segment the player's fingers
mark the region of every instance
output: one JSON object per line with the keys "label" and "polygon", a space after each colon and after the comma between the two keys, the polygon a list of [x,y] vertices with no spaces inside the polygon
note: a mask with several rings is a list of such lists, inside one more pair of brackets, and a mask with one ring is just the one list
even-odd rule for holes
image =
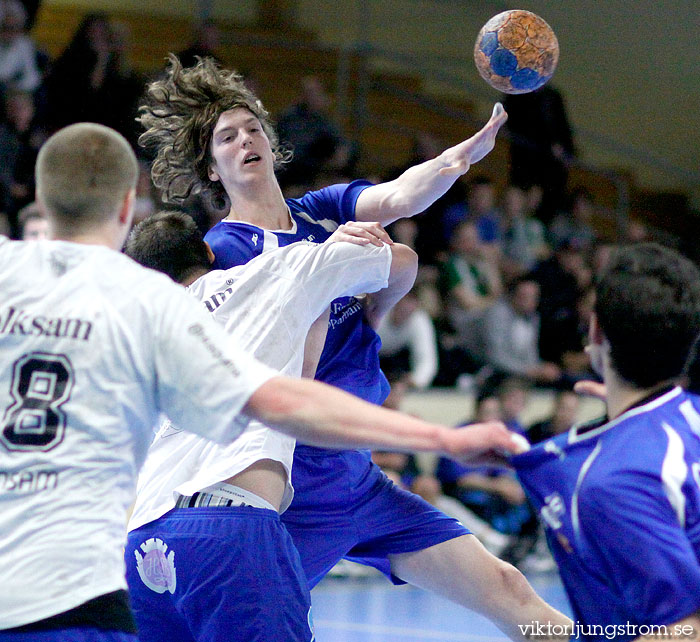
{"label": "player's fingers", "polygon": [[368,244],[370,243],[376,246],[382,246],[383,242],[372,231],[362,227],[354,226],[348,226],[345,232],[349,237],[364,239]]}
{"label": "player's fingers", "polygon": [[607,392],[605,384],[589,380],[583,380],[574,384],[574,390],[577,394],[594,397],[602,400],[606,399]]}
{"label": "player's fingers", "polygon": [[335,234],[332,240],[339,242],[346,242],[354,244],[366,246],[371,242],[368,238],[350,234],[345,233]]}
{"label": "player's fingers", "polygon": [[393,241],[387,232],[380,223],[376,222],[372,222],[374,223],[369,223],[367,229],[373,234],[380,240],[384,243],[389,244],[393,244]]}

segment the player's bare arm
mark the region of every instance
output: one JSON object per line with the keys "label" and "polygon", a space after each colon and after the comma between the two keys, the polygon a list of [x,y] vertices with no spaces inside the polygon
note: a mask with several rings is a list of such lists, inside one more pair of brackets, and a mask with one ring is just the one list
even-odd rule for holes
{"label": "player's bare arm", "polygon": [[464,459],[470,456],[478,457],[488,452],[499,451],[514,454],[520,452],[522,445],[499,421],[472,426],[469,431],[453,429],[370,404],[337,388],[315,381],[274,376],[258,388],[248,401],[244,412],[269,426],[296,437],[306,443],[320,447],[351,448],[372,448],[411,452],[434,451]]}
{"label": "player's bare arm", "polygon": [[501,104],[497,103],[494,107],[491,117],[484,127],[472,137],[444,151],[434,159],[409,168],[395,180],[366,188],[359,196],[356,205],[356,221],[377,221],[384,226],[398,219],[415,215],[423,211],[448,190],[460,176],[466,173],[471,165],[482,159],[494,148],[496,136],[500,128],[507,121],[507,115]]}
{"label": "player's bare arm", "polygon": [[301,376],[312,379],[314,378],[325,342],[327,334],[330,314],[330,308],[327,308],[325,312],[319,316],[317,320],[311,326],[307,334],[304,350],[304,359]]}

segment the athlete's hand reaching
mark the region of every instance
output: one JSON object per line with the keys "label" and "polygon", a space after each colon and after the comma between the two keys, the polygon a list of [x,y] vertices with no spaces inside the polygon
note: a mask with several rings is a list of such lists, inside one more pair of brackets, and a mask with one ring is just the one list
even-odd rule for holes
{"label": "athlete's hand reaching", "polygon": [[465,174],[471,165],[482,159],[494,148],[496,136],[500,128],[506,121],[508,117],[501,103],[496,103],[493,110],[491,117],[484,127],[472,137],[455,146],[444,151],[438,158],[446,165],[439,170],[439,174],[444,176]]}
{"label": "athlete's hand reaching", "polygon": [[525,438],[509,430],[501,422],[491,421],[493,422],[476,423],[469,426],[448,431],[445,436],[445,452],[456,460],[472,463],[505,464],[509,455],[519,454],[528,450],[530,446]]}
{"label": "athlete's hand reaching", "polygon": [[590,380],[584,380],[574,383],[574,391],[578,394],[593,397],[605,401],[607,397],[607,390],[605,385],[606,384]]}
{"label": "athlete's hand reaching", "polygon": [[393,244],[392,240],[380,223],[376,222],[370,222],[352,221],[347,223],[340,225],[336,231],[328,238],[326,242],[348,242],[360,245],[370,245],[381,246],[385,244]]}

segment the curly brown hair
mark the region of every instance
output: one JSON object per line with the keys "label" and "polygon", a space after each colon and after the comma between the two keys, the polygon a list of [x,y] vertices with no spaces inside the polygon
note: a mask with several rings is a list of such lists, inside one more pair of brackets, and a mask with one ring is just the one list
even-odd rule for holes
{"label": "curly brown hair", "polygon": [[139,145],[156,153],[150,173],[154,184],[161,191],[164,202],[182,204],[193,194],[202,193],[208,196],[215,207],[220,210],[226,206],[227,197],[221,182],[209,180],[208,170],[212,159],[210,147],[213,131],[222,113],[237,108],[246,108],[259,120],[270,142],[277,167],[292,155],[280,147],[278,138],[267,112],[255,95],[245,86],[242,76],[235,71],[222,69],[212,58],[202,58],[194,67],[184,68],[176,56],[168,54],[169,64],[164,77],[149,84],[146,91],[145,103],[140,106],[137,120],[146,130],[139,138]]}

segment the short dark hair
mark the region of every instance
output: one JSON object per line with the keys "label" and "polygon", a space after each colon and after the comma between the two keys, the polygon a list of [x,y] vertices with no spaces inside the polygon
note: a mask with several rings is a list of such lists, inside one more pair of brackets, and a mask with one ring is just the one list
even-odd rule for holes
{"label": "short dark hair", "polygon": [[178,283],[184,282],[197,268],[209,270],[211,266],[202,235],[195,222],[189,215],[175,211],[163,211],[155,214],[135,226],[128,237],[124,250],[125,254],[144,266],[165,273]]}
{"label": "short dark hair", "polygon": [[648,388],[660,383],[683,375],[690,353],[700,329],[700,271],[692,262],[677,252],[654,243],[645,243],[620,248],[615,251],[596,285],[595,312],[602,330],[610,344],[610,353],[613,367],[623,379],[639,388]]}

